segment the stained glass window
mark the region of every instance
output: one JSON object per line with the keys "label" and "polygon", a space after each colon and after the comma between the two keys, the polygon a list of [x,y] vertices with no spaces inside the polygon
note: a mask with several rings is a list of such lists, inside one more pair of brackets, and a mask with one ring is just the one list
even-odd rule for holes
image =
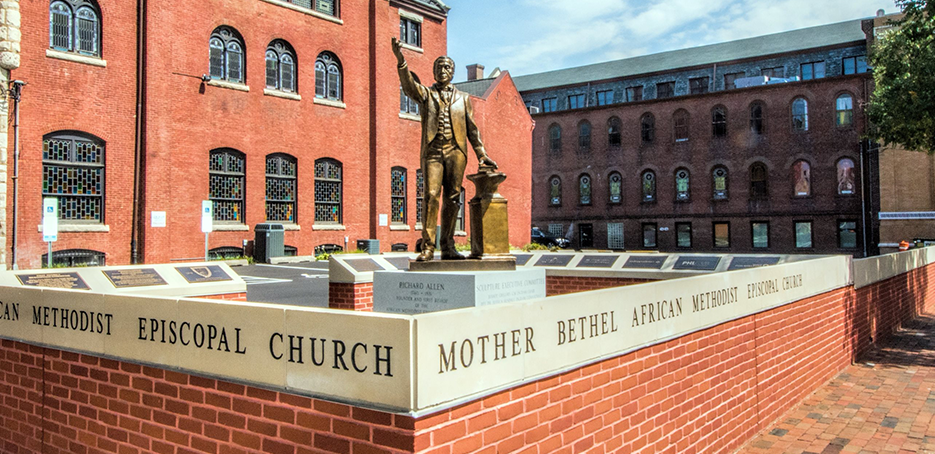
{"label": "stained glass window", "polygon": [[725,200],[728,198],[727,169],[721,167],[717,167],[712,171],[713,185],[713,198],[716,200]]}
{"label": "stained glass window", "polygon": [[242,40],[237,32],[231,28],[223,26],[215,29],[209,40],[209,57],[210,74],[213,79],[220,79],[240,83],[244,82],[243,67],[243,47]]}
{"label": "stained glass window", "polygon": [[580,204],[585,205],[589,205],[591,202],[591,179],[589,175],[582,175],[579,179],[579,200]]}
{"label": "stained glass window", "polygon": [[550,204],[555,206],[561,205],[561,181],[559,177],[553,176],[550,180]]}
{"label": "stained glass window", "polygon": [[342,220],[342,166],[340,162],[330,159],[325,158],[315,161],[315,223],[331,223],[340,224]]}
{"label": "stained glass window", "polygon": [[341,100],[343,96],[342,87],[342,76],[340,64],[335,56],[329,52],[322,52],[316,60],[315,68],[316,88],[316,97],[337,100]]}
{"label": "stained glass window", "polygon": [[230,149],[211,150],[209,165],[209,199],[213,202],[214,210],[214,220],[244,223],[244,217],[245,159],[243,153]]}
{"label": "stained glass window", "polygon": [[103,222],[104,189],[104,143],[98,139],[91,137],[56,133],[45,137],[43,141],[43,185],[42,196],[47,197],[57,197],[59,205],[59,219],[66,221],[90,222],[99,223]]}
{"label": "stained glass window", "polygon": [[405,224],[407,219],[406,214],[406,190],[407,180],[406,169],[401,167],[393,167],[391,170],[391,222],[401,224]]}
{"label": "stained glass window", "polygon": [[675,175],[676,191],[676,199],[680,201],[684,201],[689,199],[689,172],[684,169],[677,170]]}
{"label": "stained glass window", "polygon": [[610,203],[614,204],[622,202],[622,177],[620,173],[615,172],[609,175],[609,199]]}
{"label": "stained glass window", "polygon": [[50,3],[50,14],[49,31],[50,47],[57,50],[92,56],[100,56],[100,20],[97,5],[87,0],[58,0]]}
{"label": "stained glass window", "polygon": [[273,154],[266,157],[266,221],[276,221],[292,223],[296,222],[295,214],[296,208],[296,192],[297,170],[296,159],[286,154]]}
{"label": "stained glass window", "polygon": [[853,99],[851,95],[847,94],[842,94],[836,98],[836,109],[835,114],[836,126],[843,127],[852,125],[853,121]]}
{"label": "stained glass window", "polygon": [[797,197],[804,197],[810,195],[810,166],[808,162],[803,160],[801,160],[794,163],[792,167],[792,173],[794,188],[794,195]]}
{"label": "stained glass window", "polygon": [[641,178],[642,182],[642,202],[648,202],[655,201],[656,191],[656,185],[655,176],[654,172],[650,171],[644,171]]}
{"label": "stained glass window", "polygon": [[838,161],[836,166],[837,170],[837,192],[841,195],[850,195],[854,194],[856,189],[855,180],[855,166],[854,161],[848,158],[843,158]]}

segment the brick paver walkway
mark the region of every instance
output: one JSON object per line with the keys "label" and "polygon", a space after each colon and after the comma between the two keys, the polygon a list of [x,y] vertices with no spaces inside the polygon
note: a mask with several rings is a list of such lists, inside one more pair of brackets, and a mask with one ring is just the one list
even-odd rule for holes
{"label": "brick paver walkway", "polygon": [[935,317],[927,316],[914,321],[878,348],[844,371],[801,403],[772,427],[737,452],[746,454],[812,453],[817,454],[858,453],[920,453],[935,454]]}

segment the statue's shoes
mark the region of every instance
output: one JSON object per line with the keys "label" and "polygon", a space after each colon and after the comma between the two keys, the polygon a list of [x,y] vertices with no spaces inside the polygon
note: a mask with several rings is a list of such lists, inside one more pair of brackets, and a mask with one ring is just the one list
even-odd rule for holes
{"label": "statue's shoes", "polygon": [[421,252],[416,259],[416,261],[421,261],[419,262],[433,260],[434,256],[434,252],[435,251],[426,249]]}
{"label": "statue's shoes", "polygon": [[442,256],[442,260],[464,260],[465,258],[464,256],[456,252],[453,252],[449,253],[443,253]]}

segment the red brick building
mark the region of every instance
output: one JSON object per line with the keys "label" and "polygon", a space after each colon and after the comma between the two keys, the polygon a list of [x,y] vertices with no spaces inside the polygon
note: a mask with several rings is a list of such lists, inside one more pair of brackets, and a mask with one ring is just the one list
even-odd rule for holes
{"label": "red brick building", "polygon": [[571,239],[575,248],[756,253],[842,253],[860,256],[876,254],[879,232],[876,158],[862,137],[868,126],[862,108],[873,89],[865,60],[870,20],[858,20],[683,50],[517,77],[517,84],[536,121],[533,143],[533,225]]}
{"label": "red brick building", "polygon": [[[283,222],[287,253],[305,255],[331,247],[355,249],[357,239],[378,239],[384,252],[394,245],[412,247],[418,237],[419,121],[401,97],[390,39],[403,36],[410,67],[430,83],[433,59],[447,52],[447,6],[436,0],[399,0],[372,2],[329,0],[254,0],[234,3],[214,0],[192,4],[74,0],[22,1],[22,63],[12,76],[28,83],[21,106],[20,139],[21,149],[16,241],[12,245],[19,267],[36,267],[47,248],[40,235],[42,196],[58,196],[60,205],[59,233],[53,258],[62,263],[98,263],[163,262],[204,256],[205,237],[201,230],[201,202],[214,201],[214,230],[208,237],[210,250],[237,255],[253,236],[256,223]],[[481,133],[492,145],[490,154],[510,176],[502,192],[511,202],[511,240],[520,245],[528,240],[531,120],[507,75],[494,84],[508,94],[476,99],[480,116],[505,111],[513,130],[482,125]]]}

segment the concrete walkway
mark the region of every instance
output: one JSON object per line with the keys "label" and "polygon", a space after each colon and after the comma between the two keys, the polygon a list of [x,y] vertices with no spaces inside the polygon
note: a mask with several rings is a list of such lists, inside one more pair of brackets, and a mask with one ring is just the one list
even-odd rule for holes
{"label": "concrete walkway", "polygon": [[789,453],[804,454],[871,453],[922,453],[935,454],[935,317],[930,315],[914,321],[878,348],[844,371],[805,400],[773,426],[737,452],[746,454],[770,454]]}

